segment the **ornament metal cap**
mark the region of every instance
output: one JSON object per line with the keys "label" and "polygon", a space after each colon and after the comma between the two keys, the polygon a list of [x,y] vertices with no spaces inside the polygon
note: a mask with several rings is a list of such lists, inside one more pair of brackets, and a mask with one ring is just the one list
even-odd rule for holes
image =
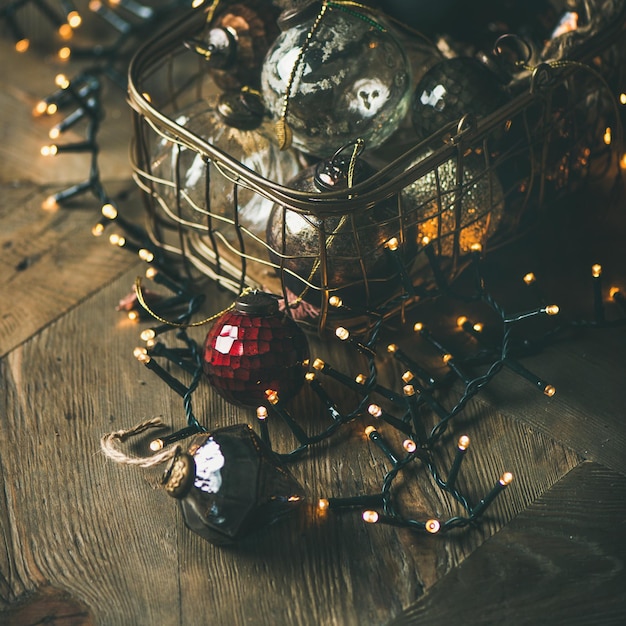
{"label": "ornament metal cap", "polygon": [[268,316],[276,314],[279,310],[278,299],[275,295],[258,290],[254,290],[240,296],[236,299],[234,307],[237,312],[249,315],[259,315]]}

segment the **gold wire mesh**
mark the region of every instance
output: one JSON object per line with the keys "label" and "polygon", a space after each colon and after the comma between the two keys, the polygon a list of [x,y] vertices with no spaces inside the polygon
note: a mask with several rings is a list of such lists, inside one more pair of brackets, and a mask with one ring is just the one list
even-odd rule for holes
{"label": "gold wire mesh", "polygon": [[[432,258],[448,281],[460,273],[470,249],[479,245],[484,252],[513,239],[537,216],[549,197],[572,190],[588,175],[591,158],[612,153],[602,141],[606,126],[620,126],[602,76],[610,75],[614,83],[622,65],[614,44],[624,39],[624,20],[578,46],[568,62],[552,66],[544,64],[528,71],[528,77],[517,95],[506,105],[478,121],[468,115],[421,143],[402,132],[373,158],[380,169],[375,175],[349,189],[310,195],[264,177],[177,122],[182,111],[195,101],[214,99],[219,90],[199,58],[182,45],[185,39],[199,35],[206,26],[206,14],[195,10],[144,44],[133,59],[129,72],[129,100],[134,112],[134,139],[131,153],[135,180],[144,192],[148,230],[155,245],[183,261],[186,270],[208,276],[237,295],[247,286],[282,293],[293,315],[321,331],[334,319],[346,317],[331,306],[333,295],[353,294],[353,310],[377,308],[392,316],[401,306],[391,306],[404,288],[397,265],[389,262],[383,271],[372,271],[371,258],[387,258],[390,239],[397,239],[404,252],[402,261],[416,294],[401,305],[417,303],[432,283]],[[244,193],[256,194],[305,218],[318,232],[311,249],[302,250],[299,258],[290,253],[284,240],[270,246],[264,237],[240,224],[238,198]],[[159,142],[176,152],[191,151],[202,159],[209,183],[223,176],[232,189],[218,212],[208,202],[209,188],[204,198],[190,198],[175,167],[167,179],[154,172],[154,153]],[[352,268],[348,282],[336,278],[332,246],[339,234],[343,239],[341,264]],[[375,211],[380,202],[392,202],[395,208],[382,216]],[[343,325],[358,324],[359,315],[349,314]],[[413,202],[400,201],[400,195],[413,189]],[[477,184],[482,187],[480,203],[474,197]]]}

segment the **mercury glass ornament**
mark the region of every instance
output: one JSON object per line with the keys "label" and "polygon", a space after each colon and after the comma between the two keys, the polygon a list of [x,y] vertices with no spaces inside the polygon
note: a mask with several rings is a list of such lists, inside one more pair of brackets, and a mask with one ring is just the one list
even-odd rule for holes
{"label": "mercury glass ornament", "polygon": [[184,44],[205,59],[210,73],[217,85],[226,90],[238,89],[244,86],[259,87],[262,61],[270,46],[279,33],[277,22],[279,9],[268,0],[247,0],[246,2],[216,3],[216,10],[205,34],[200,39],[187,39]]}
{"label": "mercury glass ornament", "polygon": [[484,245],[487,238],[495,233],[502,219],[505,206],[503,188],[494,172],[485,170],[484,161],[475,155],[471,155],[463,160],[462,186],[457,192],[457,161],[451,159],[404,188],[401,193],[404,212],[417,222],[418,242],[424,245],[432,241],[436,251],[443,256],[452,257],[457,239],[459,254],[469,253],[476,244]]}
{"label": "mercury glass ornament", "polygon": [[[235,204],[234,184],[228,172],[200,153],[164,138],[156,144],[151,161],[151,174],[157,178],[153,188],[165,205],[164,209],[173,220],[204,232],[209,224],[211,229],[222,232],[229,240],[236,240],[235,217],[239,224],[258,236],[264,233],[272,202],[244,186],[237,187],[237,208]],[[301,168],[299,158],[294,151],[280,151],[260,130],[263,118],[263,109],[258,97],[248,91],[223,93],[213,102],[201,101],[191,105],[179,113],[174,121],[258,174],[278,183],[282,183],[295,175]],[[207,195],[207,172],[209,177],[210,189]]]}
{"label": "mercury glass ornament", "polygon": [[178,454],[173,460],[164,477],[164,487],[169,494],[178,499],[187,527],[211,543],[218,545],[230,544],[273,523],[296,509],[304,501],[304,492],[302,488],[267,445],[260,439],[248,425],[236,425],[218,429],[211,433],[196,436],[191,442],[187,452]]}
{"label": "mercury glass ornament", "polygon": [[415,90],[412,107],[412,120],[415,131],[419,139],[425,139],[440,130],[449,123],[458,122],[465,114],[472,114],[478,119],[492,113],[509,101],[509,96],[496,74],[475,58],[465,57],[458,57],[442,61],[431,68],[420,80]]}
{"label": "mercury glass ornament", "polygon": [[[332,208],[318,214],[303,214],[277,204],[273,209],[268,222],[266,241],[270,248],[270,259],[282,268],[281,275],[283,283],[292,293],[317,307],[321,306],[324,291],[331,295],[337,295],[360,306],[366,303],[372,304],[389,291],[389,280],[395,279],[397,267],[390,263],[385,244],[394,237],[401,241],[398,197],[395,195],[368,208],[361,208],[350,214],[333,213]],[[288,183],[291,188],[309,193],[312,197],[325,191],[348,190],[349,159],[339,151],[334,157],[307,168]],[[375,173],[374,169],[362,159],[357,159],[354,165],[354,184],[367,180]],[[402,253],[407,257],[415,237],[406,232],[406,241]]]}
{"label": "mercury glass ornament", "polygon": [[376,13],[364,11],[362,7],[343,6],[330,3],[313,3],[303,10],[284,12],[279,23],[283,31],[270,49],[264,61],[261,81],[264,100],[276,121],[279,144],[286,146],[291,144],[303,152],[318,157],[325,157],[344,145],[358,138],[364,139],[370,150],[384,142],[398,127],[409,109],[411,96],[411,69],[403,49],[389,27],[380,21]]}
{"label": "mercury glass ornament", "polygon": [[233,310],[229,310],[217,319],[208,333],[204,344],[203,367],[205,374],[216,391],[232,404],[255,407],[266,401],[266,390],[272,390],[278,393],[283,400],[288,400],[296,394],[304,382],[304,363],[309,355],[308,344],[302,329],[289,317],[279,311],[277,298],[270,294],[258,291],[253,291],[237,298]]}

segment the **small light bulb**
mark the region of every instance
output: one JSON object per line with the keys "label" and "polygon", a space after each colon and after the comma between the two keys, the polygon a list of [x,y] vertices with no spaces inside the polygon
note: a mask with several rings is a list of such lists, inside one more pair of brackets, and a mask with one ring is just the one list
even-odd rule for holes
{"label": "small light bulb", "polygon": [[26,38],[22,38],[15,43],[15,49],[18,53],[22,53],[26,52],[29,48],[30,44],[29,40]]}
{"label": "small light bulb", "polygon": [[513,474],[509,472],[505,472],[501,477],[499,480],[500,484],[504,486],[508,486],[513,480]]}
{"label": "small light bulb", "polygon": [[55,76],[55,83],[58,87],[62,89],[66,89],[70,86],[70,81],[68,79],[64,74],[61,73]]}
{"label": "small light bulb", "polygon": [[145,92],[143,92],[142,95],[145,100],[150,103],[152,102],[152,99],[149,93]]}
{"label": "small light bulb", "polygon": [[556,315],[558,314],[560,309],[559,309],[558,305],[552,304],[554,305],[549,305],[544,308],[546,314],[551,316]]}
{"label": "small light bulb", "polygon": [[602,266],[599,264],[595,264],[591,266],[592,275],[595,279],[596,278],[600,277],[602,272]]}
{"label": "small light bulb", "polygon": [[42,147],[40,151],[41,155],[46,157],[51,156],[55,156],[58,152],[58,147],[54,144],[50,145],[42,146]]}
{"label": "small light bulb", "polygon": [[338,327],[335,332],[336,335],[339,339],[343,341],[347,340],[350,336],[349,332],[346,328],[342,327]]}
{"label": "small light bulb", "polygon": [[613,286],[612,288],[611,286],[609,293],[609,297],[613,299],[616,295],[620,293],[620,289],[617,287]]}
{"label": "small light bulb", "polygon": [[33,110],[33,115],[38,117],[46,113],[48,105],[47,104],[44,100],[40,100],[36,105]]}
{"label": "small light bulb", "polygon": [[387,349],[388,352],[390,353],[394,353],[398,350],[398,346],[397,345],[392,343],[393,344],[388,344]]}
{"label": "small light bulb", "polygon": [[274,390],[268,389],[266,390],[265,391],[265,395],[268,401],[273,405],[278,404],[279,400],[278,392]]}
{"label": "small light bulb", "polygon": [[620,166],[622,169],[626,169],[626,153],[624,153],[621,158],[620,161]]}
{"label": "small light bulb", "polygon": [[458,450],[465,451],[469,447],[470,443],[470,438],[466,435],[464,435],[459,438],[457,446],[458,445]]}
{"label": "small light bulb", "polygon": [[318,509],[321,511],[326,511],[329,507],[329,503],[328,499],[324,498],[320,498],[318,501]]}
{"label": "small light bulb", "polygon": [[626,93],[621,93],[619,97],[619,100],[620,104],[625,105],[626,105]]}
{"label": "small light bulb", "polygon": [[256,410],[257,419],[261,420],[262,421],[266,419],[267,419],[268,415],[267,409],[263,406],[259,406]]}
{"label": "small light bulb", "polygon": [[403,447],[408,453],[412,453],[416,451],[417,447],[416,443],[412,440],[408,439],[403,442]]}
{"label": "small light bulb", "polygon": [[133,310],[134,311],[129,311],[127,316],[130,321],[138,321],[140,317],[139,313],[138,312]]}
{"label": "small light bulb", "polygon": [[112,245],[116,245],[117,246],[122,247],[125,245],[126,241],[124,237],[116,233],[114,233],[109,236],[109,241]]}
{"label": "small light bulb", "polygon": [[533,272],[528,272],[523,278],[523,280],[528,286],[536,281],[536,277],[534,273]]}
{"label": "small light bulb", "polygon": [[393,237],[387,241],[385,245],[388,249],[392,251],[396,251],[397,250],[399,246],[399,242],[397,238]]}
{"label": "small light bulb", "polygon": [[551,385],[547,385],[544,389],[543,391],[545,395],[549,397],[553,397],[554,396],[556,392],[556,388],[555,387]]}
{"label": "small light bulb", "polygon": [[414,378],[414,374],[410,371],[408,370],[403,373],[401,377],[403,381],[403,382],[407,383],[411,382]]}
{"label": "small light bulb", "polygon": [[461,328],[462,328],[464,324],[468,321],[468,318],[465,316],[459,316],[456,321],[458,327]]}
{"label": "small light bulb", "polygon": [[359,384],[363,385],[367,381],[367,377],[364,374],[360,373],[355,377],[355,381]]}
{"label": "small light bulb", "polygon": [[482,332],[484,327],[483,323],[477,322],[472,327],[475,332]]}
{"label": "small light bulb", "polygon": [[49,196],[43,201],[42,205],[42,209],[49,211],[57,210],[59,208],[59,204],[54,196]]}
{"label": "small light bulb", "polygon": [[51,116],[52,115],[53,115],[57,112],[58,108],[57,104],[53,103],[51,103],[47,105],[46,109],[46,113]]}
{"label": "small light bulb", "polygon": [[73,35],[73,31],[71,25],[67,23],[61,25],[58,29],[58,33],[61,39],[66,40],[67,40],[71,39]]}
{"label": "small light bulb", "polygon": [[56,139],[60,136],[61,132],[59,128],[56,126],[52,128],[51,128],[48,134],[50,139]]}
{"label": "small light bulb", "polygon": [[325,363],[322,359],[316,358],[313,362],[312,367],[318,371],[323,369],[325,365]]}
{"label": "small light bulb", "polygon": [[68,46],[63,46],[58,50],[57,55],[60,61],[66,61],[70,58],[71,54],[71,48]]}
{"label": "small light bulb", "polygon": [[413,329],[415,332],[419,332],[423,330],[424,326],[423,323],[419,322],[417,322],[416,324],[415,322]]}
{"label": "small light bulb", "polygon": [[141,332],[140,337],[142,341],[147,341],[155,338],[156,334],[155,330],[150,328],[151,329],[146,329]]}
{"label": "small light bulb", "polygon": [[94,12],[95,12],[99,11],[102,7],[102,3],[98,0],[91,0],[88,5],[90,10]]}
{"label": "small light bulb", "polygon": [[369,435],[376,431],[375,427],[370,425],[365,428],[365,435],[369,437]]}
{"label": "small light bulb", "polygon": [[154,259],[154,254],[150,251],[146,249],[143,248],[138,251],[138,256],[144,261],[149,263],[153,261]]}
{"label": "small light bulb", "polygon": [[330,306],[337,308],[341,307],[343,304],[343,302],[341,298],[335,295],[334,295],[329,298],[329,302]]}
{"label": "small light bulb", "polygon": [[427,246],[430,242],[431,241],[430,237],[426,236],[423,236],[421,242],[423,246]]}
{"label": "small light bulb", "polygon": [[403,386],[403,392],[406,397],[411,397],[415,395],[415,389],[413,385],[409,384]]}
{"label": "small light bulb", "polygon": [[[374,417],[380,417],[382,414],[382,408],[378,405],[374,404],[370,404],[368,407],[368,413]],[[370,435],[368,434],[366,428],[366,434]]]}
{"label": "small light bulb", "polygon": [[315,380],[316,376],[314,372],[307,372],[305,375],[305,380],[309,381],[307,382],[313,382],[311,381]]}
{"label": "small light bulb", "polygon": [[82,22],[82,18],[78,12],[74,10],[67,14],[67,19],[68,23],[71,27],[75,29],[79,27]]}
{"label": "small light bulb", "polygon": [[368,523],[375,523],[377,522],[379,518],[379,514],[375,511],[369,510],[363,512],[362,517],[363,520]]}
{"label": "small light bulb", "polygon": [[612,135],[611,128],[608,126],[605,130],[603,138],[604,142],[606,145],[610,145],[612,140]]}
{"label": "small light bulb", "polygon": [[110,203],[105,203],[101,208],[102,215],[108,219],[113,220],[117,218],[118,212],[114,205]]}
{"label": "small light bulb", "polygon": [[140,359],[141,358],[145,355],[147,355],[147,349],[143,347],[135,347],[133,351],[133,354],[136,359]]}
{"label": "small light bulb", "polygon": [[432,534],[436,534],[440,529],[440,523],[438,520],[432,519],[428,520],[425,524],[425,530],[430,533]]}
{"label": "small light bulb", "polygon": [[156,439],[152,441],[151,442],[149,446],[151,451],[155,452],[159,451],[164,448],[163,447],[163,441],[160,439]]}
{"label": "small light bulb", "polygon": [[94,237],[98,237],[102,235],[105,229],[103,224],[98,223],[93,226],[91,230],[92,234]]}
{"label": "small light bulb", "polygon": [[442,360],[444,364],[446,364],[450,362],[453,358],[453,355],[449,353],[445,353],[447,354],[442,355]]}
{"label": "small light bulb", "polygon": [[476,252],[481,252],[482,250],[482,244],[481,244],[477,242],[472,244],[471,243],[470,249],[471,251]]}

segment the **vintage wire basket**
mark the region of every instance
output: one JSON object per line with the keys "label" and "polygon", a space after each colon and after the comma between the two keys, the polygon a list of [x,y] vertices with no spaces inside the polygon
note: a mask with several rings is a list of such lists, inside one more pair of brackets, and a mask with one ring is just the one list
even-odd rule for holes
{"label": "vintage wire basket", "polygon": [[[623,87],[624,10],[609,26],[571,47],[565,60],[526,70],[517,82],[516,94],[505,106],[477,120],[469,114],[420,143],[407,131],[372,155],[379,171],[348,190],[317,193],[302,192],[257,173],[185,126],[185,112],[197,101],[213,102],[220,92],[201,59],[182,43],[188,38],[200,36],[207,25],[207,12],[196,9],[145,43],[135,56],[129,69],[129,100],[135,114],[132,159],[135,179],[144,193],[148,230],[154,245],[182,261],[187,271],[207,276],[238,295],[246,286],[281,293],[293,317],[320,331],[338,324],[357,326],[368,309],[390,316],[430,295],[434,282],[433,273],[449,282],[459,275],[470,253],[480,248],[483,252],[510,241],[535,219],[548,198],[572,190],[587,176],[593,157],[604,156],[608,167],[620,129],[615,97]],[[272,241],[239,223],[240,198],[251,193],[304,218],[318,230],[313,246],[287,255],[285,241]],[[155,153],[162,149],[196,155],[205,170],[206,189],[203,197],[190,197],[183,185],[181,172],[175,166],[165,173],[155,165]],[[350,268],[348,280],[337,274],[333,248],[339,229],[343,238],[341,266]],[[210,186],[218,182],[229,187],[217,209],[210,201]],[[376,206],[382,201],[395,203],[392,213],[376,214]],[[419,192],[410,203],[400,199],[417,185]],[[481,185],[481,201],[476,203],[476,185]],[[613,146],[605,135],[613,130]],[[336,308],[341,298],[349,307]],[[382,260],[377,266],[371,264],[373,258]]]}

